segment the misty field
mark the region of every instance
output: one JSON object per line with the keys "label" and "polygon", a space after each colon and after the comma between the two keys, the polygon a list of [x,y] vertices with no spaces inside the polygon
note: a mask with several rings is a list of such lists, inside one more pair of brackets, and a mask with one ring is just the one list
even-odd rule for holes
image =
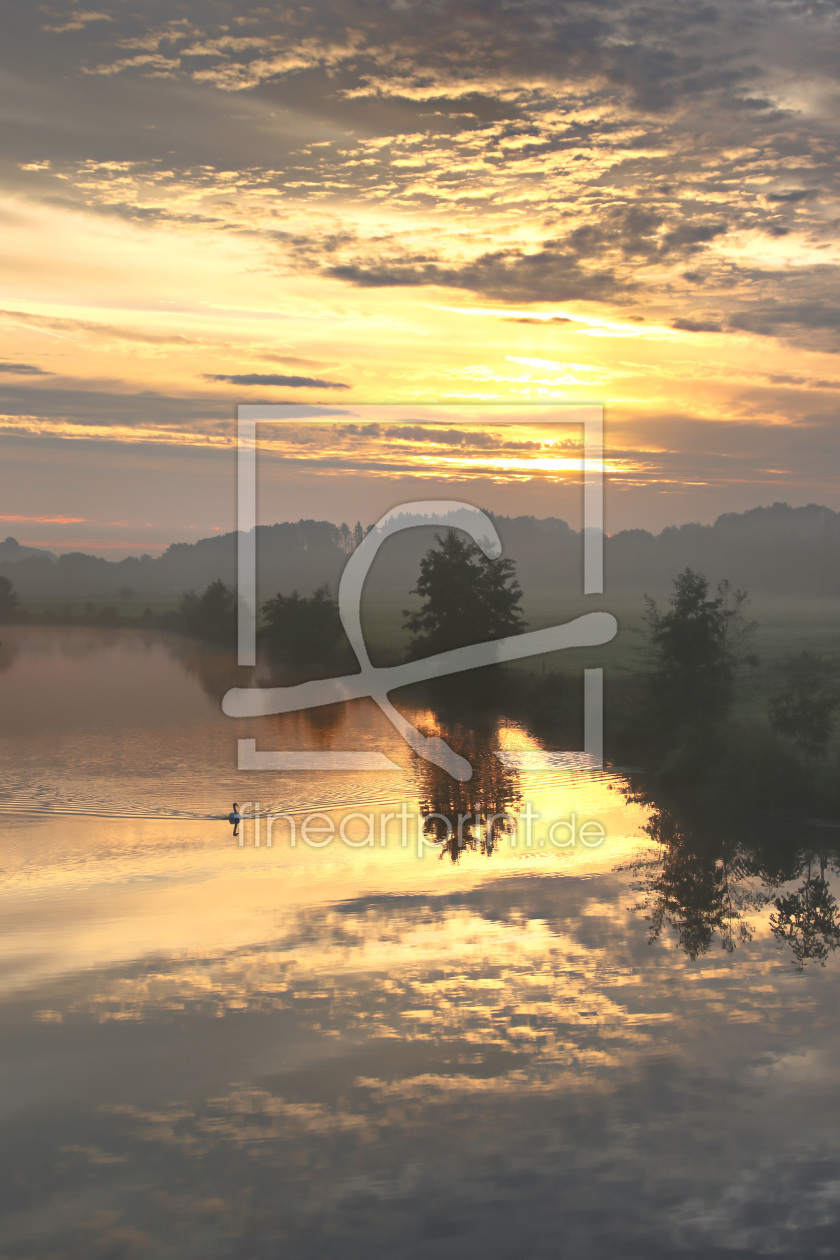
{"label": "misty field", "polygon": [[[617,618],[619,629],[615,639],[605,646],[588,649],[572,649],[547,661],[547,667],[560,671],[598,666],[634,672],[645,667],[647,650],[644,597],[624,594],[567,597],[550,590],[533,590],[524,596],[523,608],[529,629],[540,629],[594,611],[609,611]],[[746,615],[758,623],[749,650],[769,665],[781,657],[806,650],[822,655],[832,655],[840,650],[840,599],[778,600],[759,598],[752,600]],[[404,608],[420,607],[417,598],[388,594],[366,595],[363,605],[363,622],[369,647],[384,660],[407,648],[408,634],[402,627]],[[515,668],[535,672],[542,671],[542,656],[515,664]],[[668,590],[650,592],[661,606],[667,604]]]}

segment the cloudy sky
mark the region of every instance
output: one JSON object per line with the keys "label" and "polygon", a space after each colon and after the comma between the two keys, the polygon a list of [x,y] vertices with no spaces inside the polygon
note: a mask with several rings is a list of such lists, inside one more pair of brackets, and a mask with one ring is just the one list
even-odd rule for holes
{"label": "cloudy sky", "polygon": [[[4,5],[1,97],[0,536],[120,554],[233,527],[233,448],[237,402],[329,403],[351,432],[360,403],[429,404],[604,403],[611,463],[607,528],[698,520],[780,499],[840,505],[836,474],[840,345],[838,151],[840,6],[833,0],[613,2],[348,0],[317,6],[204,2],[128,4],[113,0],[89,9],[62,3]],[[564,514],[557,467],[513,480],[497,467],[464,464],[503,509]],[[354,516],[364,513],[364,472],[348,477],[335,460],[326,503],[312,504],[309,486],[287,471],[279,515]],[[438,449],[417,427],[417,467]],[[393,456],[400,469],[413,457],[403,441]]]}

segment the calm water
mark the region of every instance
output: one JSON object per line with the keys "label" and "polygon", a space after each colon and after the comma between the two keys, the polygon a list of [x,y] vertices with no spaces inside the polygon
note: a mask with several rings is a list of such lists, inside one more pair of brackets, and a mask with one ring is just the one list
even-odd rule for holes
{"label": "calm water", "polygon": [[[770,905],[748,904],[746,878],[703,949],[689,946],[678,906],[652,943],[649,888],[659,877],[662,850],[648,836],[654,807],[628,802],[629,785],[618,775],[511,769],[496,753],[539,751],[538,741],[517,725],[456,731],[428,712],[412,718],[460,741],[476,763],[474,782],[461,790],[413,759],[375,709],[361,703],[308,718],[232,722],[220,713],[219,697],[237,674],[221,658],[180,644],[126,632],[4,630],[0,656],[0,908],[2,1257],[512,1257],[835,1256],[840,1218],[839,1002],[836,956],[801,966],[771,932]],[[479,828],[459,856],[385,828],[385,845],[308,847],[279,826],[271,849],[246,825],[240,845],[223,819],[234,797],[301,817],[315,809],[338,823],[351,811],[373,814],[482,806],[601,821],[608,836],[601,846],[558,848]],[[376,748],[399,763],[399,772],[367,775],[237,773],[236,737],[256,738],[258,748]]]}

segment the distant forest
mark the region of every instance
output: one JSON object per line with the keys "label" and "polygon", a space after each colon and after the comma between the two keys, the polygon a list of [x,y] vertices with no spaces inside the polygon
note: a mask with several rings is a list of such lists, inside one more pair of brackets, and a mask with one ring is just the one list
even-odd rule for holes
{"label": "distant forest", "polygon": [[[780,504],[720,516],[712,526],[693,524],[667,528],[657,535],[641,530],[622,531],[605,541],[607,592],[663,590],[673,575],[688,566],[705,574],[713,584],[724,577],[755,594],[785,597],[840,597],[840,514],[816,504],[797,508]],[[10,578],[20,598],[113,599],[120,597],[172,598],[188,590],[202,590],[217,578],[233,586],[236,575],[236,533],[231,533],[190,543],[174,543],[160,557],[132,557],[115,562],[78,552],[58,556],[19,545],[13,538],[0,543],[0,575]],[[365,531],[324,521],[304,520],[257,527],[258,584],[264,594],[296,590],[307,595],[326,582],[335,592],[346,559]],[[518,578],[525,591],[550,588],[576,593],[582,590],[582,535],[557,518],[493,516],[507,556],[516,560]],[[406,592],[415,582],[420,560],[439,529],[414,529],[387,540],[372,569],[369,584],[373,590]]]}

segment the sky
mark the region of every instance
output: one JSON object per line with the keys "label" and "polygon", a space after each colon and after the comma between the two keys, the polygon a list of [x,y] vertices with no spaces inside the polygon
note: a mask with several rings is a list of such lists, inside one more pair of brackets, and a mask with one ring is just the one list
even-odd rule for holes
{"label": "sky", "polygon": [[[236,404],[277,401],[328,405],[349,434],[366,404],[424,407],[603,404],[608,453],[607,530],[661,527],[782,500],[840,507],[836,469],[840,350],[838,149],[840,5],[824,0],[590,2],[343,0],[326,5],[113,1],[87,9],[69,3],[5,4],[0,61],[0,534],[59,550],[78,548],[116,557],[234,528]],[[327,465],[320,497],[287,461],[275,460],[270,504],[277,517],[363,518],[379,467]],[[462,480],[476,501],[537,515],[567,515],[577,471],[539,468],[512,479],[499,463],[462,460]],[[403,441],[394,455],[394,490],[408,493],[439,444],[418,433],[414,450]]]}

